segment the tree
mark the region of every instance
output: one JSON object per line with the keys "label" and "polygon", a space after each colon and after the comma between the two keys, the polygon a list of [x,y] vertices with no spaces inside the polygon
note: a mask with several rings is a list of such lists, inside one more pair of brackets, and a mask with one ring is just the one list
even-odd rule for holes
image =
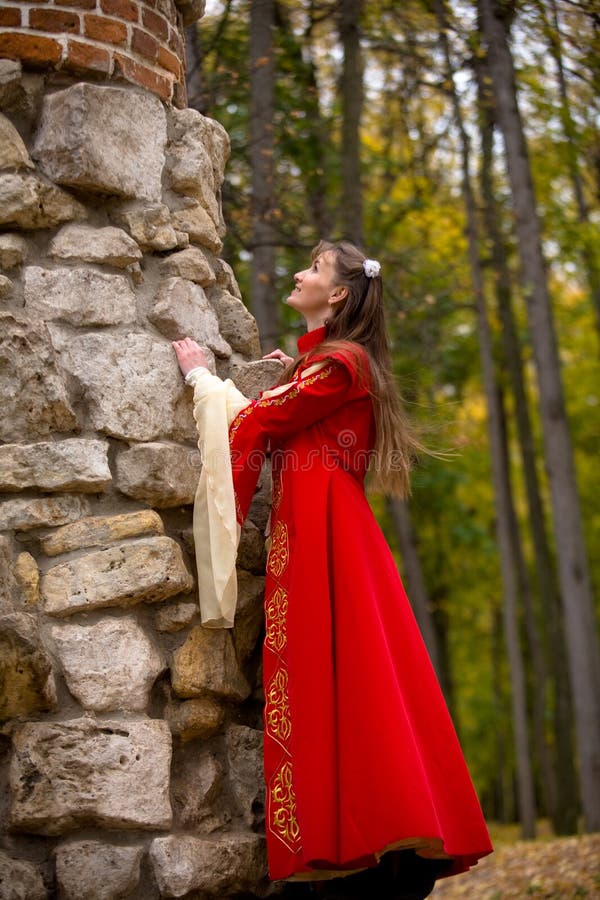
{"label": "tree", "polygon": [[360,124],[363,101],[363,71],[359,23],[363,0],[341,0],[339,15],[339,30],[343,51],[343,66],[340,91],[342,104],[341,168],[342,180],[341,221],[343,234],[359,246],[364,245],[360,139]]}

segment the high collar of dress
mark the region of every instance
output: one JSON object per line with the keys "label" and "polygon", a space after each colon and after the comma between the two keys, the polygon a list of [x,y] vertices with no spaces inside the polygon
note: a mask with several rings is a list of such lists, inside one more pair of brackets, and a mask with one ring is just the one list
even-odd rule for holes
{"label": "high collar of dress", "polygon": [[312,349],[324,340],[326,336],[326,326],[324,325],[303,334],[297,341],[297,345],[299,353],[302,354]]}

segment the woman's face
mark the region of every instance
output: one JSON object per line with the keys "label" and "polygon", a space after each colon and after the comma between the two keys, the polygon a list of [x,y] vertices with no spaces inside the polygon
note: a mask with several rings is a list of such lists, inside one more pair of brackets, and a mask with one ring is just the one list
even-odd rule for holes
{"label": "woman's face", "polygon": [[286,301],[290,306],[309,318],[313,318],[322,315],[326,317],[331,309],[331,303],[338,299],[336,292],[340,289],[335,287],[335,273],[331,251],[326,251],[316,258],[308,269],[299,272],[294,275],[295,286]]}

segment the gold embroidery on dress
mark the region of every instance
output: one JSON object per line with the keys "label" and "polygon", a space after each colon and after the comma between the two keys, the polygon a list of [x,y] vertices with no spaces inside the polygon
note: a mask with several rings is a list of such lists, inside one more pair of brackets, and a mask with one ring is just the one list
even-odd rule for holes
{"label": "gold embroidery on dress", "polygon": [[269,794],[270,798],[271,814],[270,818],[271,829],[283,842],[291,852],[296,852],[300,846],[300,830],[296,815],[296,803],[292,780],[292,765],[287,760],[275,774],[271,782]]}
{"label": "gold embroidery on dress", "polygon": [[275,578],[279,578],[287,566],[289,559],[289,549],[287,525],[283,522],[277,522],[271,535],[272,541],[267,562],[267,571]]}
{"label": "gold embroidery on dress", "polygon": [[273,475],[272,496],[272,506],[274,510],[278,510],[282,500],[283,490],[282,478],[280,473],[276,473]]}
{"label": "gold embroidery on dress", "polygon": [[266,691],[265,706],[265,724],[268,734],[280,743],[286,742],[290,737],[292,728],[288,696],[288,675],[285,668],[280,667],[275,673]]}
{"label": "gold embroidery on dress", "polygon": [[278,586],[273,592],[266,603],[265,608],[266,628],[265,645],[278,655],[285,646],[287,640],[286,627],[286,622],[288,607],[287,593],[283,588]]}

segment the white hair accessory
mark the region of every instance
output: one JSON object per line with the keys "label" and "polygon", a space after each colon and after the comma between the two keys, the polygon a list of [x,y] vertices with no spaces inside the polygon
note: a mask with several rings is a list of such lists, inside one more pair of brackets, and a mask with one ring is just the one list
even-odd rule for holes
{"label": "white hair accessory", "polygon": [[371,278],[379,276],[381,268],[380,263],[376,260],[367,258],[363,262],[363,268],[365,275],[369,278]]}

